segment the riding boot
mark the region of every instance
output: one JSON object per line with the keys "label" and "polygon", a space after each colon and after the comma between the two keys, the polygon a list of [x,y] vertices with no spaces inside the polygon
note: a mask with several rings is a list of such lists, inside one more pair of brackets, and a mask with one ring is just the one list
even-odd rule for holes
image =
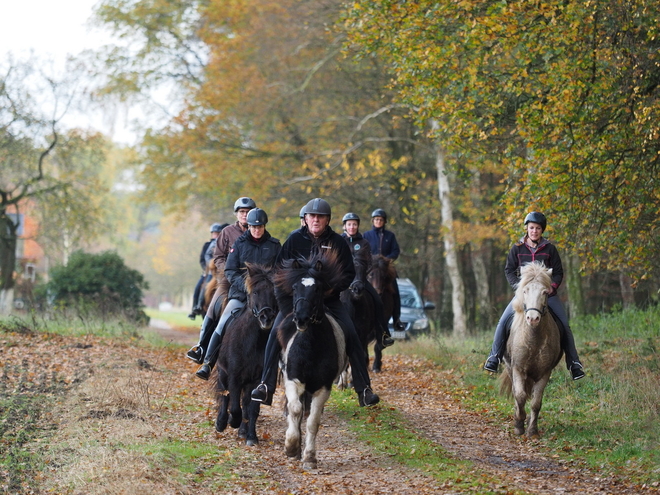
{"label": "riding boot", "polygon": [[208,349],[202,365],[195,373],[197,377],[204,380],[208,380],[217,360],[223,336],[223,330],[221,329],[213,332],[212,336],[210,340]]}
{"label": "riding boot", "polygon": [[568,318],[559,297],[553,296],[548,299],[548,305],[552,314],[554,314],[559,321],[561,340],[561,346],[565,356],[566,365],[571,374],[572,380],[578,380],[584,377],[585,373],[581,364],[575,344],[574,338],[568,322]]}
{"label": "riding boot", "polygon": [[392,282],[393,294],[393,302],[392,319],[395,330],[400,331],[405,330],[405,325],[400,321],[401,311],[401,302],[399,289],[398,284],[396,279]]}
{"label": "riding boot", "polygon": [[514,313],[512,302],[510,302],[505,309],[497,325],[491,350],[489,357],[484,365],[484,369],[491,372],[496,373],[500,362],[504,354]]}
{"label": "riding boot", "polygon": [[377,329],[380,329],[380,334],[379,336],[377,330],[377,337],[382,343],[383,347],[387,347],[393,345],[394,341],[389,330],[384,314],[384,309],[381,298],[371,284],[368,281],[365,285],[365,289],[371,296],[374,303],[375,314],[377,322]]}
{"label": "riding boot", "polygon": [[278,315],[269,335],[265,350],[264,359],[264,366],[260,383],[251,393],[251,399],[255,401],[260,402],[264,405],[271,405],[274,393],[277,385],[278,357],[281,351],[280,344],[277,335],[277,330],[279,326],[280,315]]}

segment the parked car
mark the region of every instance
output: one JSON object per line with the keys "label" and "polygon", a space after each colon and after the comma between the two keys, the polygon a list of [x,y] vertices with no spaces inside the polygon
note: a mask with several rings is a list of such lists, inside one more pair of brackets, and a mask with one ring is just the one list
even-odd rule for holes
{"label": "parked car", "polygon": [[417,289],[410,279],[406,278],[398,278],[397,283],[399,288],[401,303],[401,322],[405,324],[405,330],[396,332],[393,328],[393,322],[391,318],[388,325],[393,338],[398,339],[407,339],[415,335],[427,333],[430,329],[428,317],[424,311],[435,309],[435,304],[431,302],[422,300]]}

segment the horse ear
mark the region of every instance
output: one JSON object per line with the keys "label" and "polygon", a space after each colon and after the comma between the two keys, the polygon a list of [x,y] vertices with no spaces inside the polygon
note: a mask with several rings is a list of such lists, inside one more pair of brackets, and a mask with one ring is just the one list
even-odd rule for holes
{"label": "horse ear", "polygon": [[551,276],[552,276],[553,270],[552,268],[548,268],[547,271],[548,275]]}
{"label": "horse ear", "polygon": [[291,267],[294,269],[300,269],[301,267],[301,265],[298,259],[294,259],[291,264]]}
{"label": "horse ear", "polygon": [[315,270],[319,272],[321,272],[323,267],[323,264],[321,260],[317,260],[315,264]]}

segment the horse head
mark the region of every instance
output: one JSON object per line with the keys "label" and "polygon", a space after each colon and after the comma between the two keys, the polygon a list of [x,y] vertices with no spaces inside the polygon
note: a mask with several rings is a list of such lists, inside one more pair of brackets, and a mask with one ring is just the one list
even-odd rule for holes
{"label": "horse head", "polygon": [[246,263],[247,272],[246,283],[246,287],[248,295],[248,307],[257,319],[262,330],[269,331],[272,327],[278,311],[277,303],[274,292],[274,285],[270,277],[270,271],[265,267],[258,265]]}
{"label": "horse head", "polygon": [[342,277],[342,269],[334,251],[312,256],[309,260],[301,259],[286,260],[283,264],[282,269],[276,274],[275,281],[277,285],[283,292],[292,296],[293,302],[293,319],[298,331],[305,331],[309,326],[320,323],[324,315],[324,298],[331,294],[336,286],[340,284]]}
{"label": "horse head", "polygon": [[533,330],[537,327],[546,313],[548,308],[547,303],[548,297],[552,289],[551,282],[552,269],[546,267],[539,261],[524,265],[521,269],[521,279],[516,290],[516,298],[519,305],[524,313],[526,322]]}
{"label": "horse head", "polygon": [[387,291],[391,291],[392,283],[396,277],[396,272],[391,259],[379,255],[374,258],[372,269],[369,273],[368,278],[377,293],[381,295]]}

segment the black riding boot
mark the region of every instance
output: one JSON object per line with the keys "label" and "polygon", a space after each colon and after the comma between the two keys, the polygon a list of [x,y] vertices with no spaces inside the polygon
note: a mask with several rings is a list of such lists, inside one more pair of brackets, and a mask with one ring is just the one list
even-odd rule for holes
{"label": "black riding boot", "polygon": [[277,330],[279,323],[276,318],[276,322],[273,324],[265,350],[264,361],[264,366],[261,379],[261,383],[251,392],[251,396],[252,400],[259,402],[265,405],[271,405],[273,397],[277,384],[278,359],[281,349],[277,335]]}
{"label": "black riding boot", "polygon": [[212,335],[218,323],[222,302],[218,297],[209,308],[205,316],[200,329],[200,335],[198,343],[186,352],[186,357],[192,360],[198,364],[202,364]]}
{"label": "black riding boot", "polygon": [[504,354],[514,313],[511,301],[505,309],[497,325],[491,350],[489,357],[484,365],[484,369],[490,372],[496,373],[500,362]]}
{"label": "black riding boot", "polygon": [[209,342],[209,346],[204,359],[204,362],[196,372],[196,376],[204,380],[208,380],[215,365],[218,357],[223,335],[222,329],[214,331]]}

